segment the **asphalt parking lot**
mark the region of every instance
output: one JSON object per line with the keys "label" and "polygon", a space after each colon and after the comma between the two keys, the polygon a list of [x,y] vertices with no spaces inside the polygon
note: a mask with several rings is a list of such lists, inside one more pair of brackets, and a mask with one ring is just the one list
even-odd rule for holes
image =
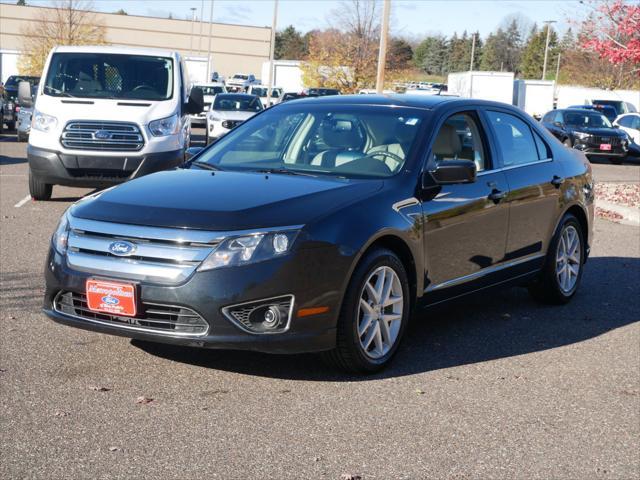
{"label": "asphalt parking lot", "polygon": [[[313,355],[286,356],[156,347],[54,324],[40,313],[43,279],[42,273],[49,237],[66,206],[91,190],[55,187],[52,202],[32,202],[28,196],[25,146],[6,135],[0,138],[0,319],[3,329],[0,339],[0,477],[5,478],[342,478],[384,479],[407,478],[640,478],[640,228],[597,218],[592,255],[586,267],[581,289],[572,303],[563,307],[540,307],[521,289],[470,298],[416,314],[392,368],[372,377],[351,377],[329,370]],[[618,165],[593,165],[598,182],[640,183],[640,165]]]}

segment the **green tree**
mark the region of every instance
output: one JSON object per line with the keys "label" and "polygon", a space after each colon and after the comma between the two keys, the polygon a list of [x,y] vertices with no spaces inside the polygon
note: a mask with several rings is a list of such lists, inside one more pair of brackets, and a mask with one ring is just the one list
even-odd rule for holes
{"label": "green tree", "polygon": [[274,52],[275,59],[281,59],[298,60],[303,59],[308,55],[309,45],[308,43],[309,37],[296,30],[293,25],[289,25],[283,30],[276,33]]}
{"label": "green tree", "polygon": [[413,50],[411,46],[407,41],[397,38],[393,38],[389,43],[386,60],[386,68],[389,70],[405,70],[408,68],[413,56]]}
{"label": "green tree", "polygon": [[[524,78],[539,79],[542,75],[547,31],[550,25],[546,25],[543,29],[531,35],[525,47],[522,58],[521,68],[521,72]],[[551,28],[549,36],[549,52],[547,62],[547,79],[552,78],[555,74],[554,66],[557,60],[558,50],[558,38],[555,31]]]}
{"label": "green tree", "polygon": [[413,62],[415,67],[430,75],[441,75],[445,74],[448,55],[448,46],[447,39],[441,35],[427,37],[414,49]]}
{"label": "green tree", "polygon": [[17,0],[16,5],[19,6],[26,6],[27,4],[26,5],[26,0]]}
{"label": "green tree", "polygon": [[504,31],[499,28],[495,33],[491,33],[487,38],[485,43],[479,69],[487,71],[498,71],[502,69],[504,64],[503,59],[503,52],[502,47],[504,40]]}
{"label": "green tree", "polygon": [[128,14],[125,10],[121,8],[121,9],[117,10],[119,11],[114,12],[114,14],[121,15],[128,15]]}
{"label": "green tree", "polygon": [[449,43],[448,62],[448,72],[457,72],[469,70],[471,55],[471,39],[465,29],[462,36],[458,37],[455,31]]}

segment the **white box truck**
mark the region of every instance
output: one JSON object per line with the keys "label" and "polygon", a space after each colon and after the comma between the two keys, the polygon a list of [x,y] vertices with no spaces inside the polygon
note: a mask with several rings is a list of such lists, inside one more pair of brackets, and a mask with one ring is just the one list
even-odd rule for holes
{"label": "white box truck", "polygon": [[472,98],[495,101],[511,104],[513,99],[513,92],[514,74],[510,72],[474,71],[451,73],[448,76],[448,94],[455,95],[466,98]]}
{"label": "white box truck", "polygon": [[534,118],[539,119],[547,112],[553,109],[554,101],[555,85],[555,81],[537,80],[519,80],[515,81],[514,85],[513,104],[523,110]]}
{"label": "white box truck", "polygon": [[[285,60],[275,60],[273,63],[273,78],[272,85],[276,85],[282,89],[284,93],[300,93],[304,87],[302,79],[302,71],[300,67],[301,61]],[[263,62],[262,71],[262,82],[266,84],[269,80],[269,70],[271,62]]]}

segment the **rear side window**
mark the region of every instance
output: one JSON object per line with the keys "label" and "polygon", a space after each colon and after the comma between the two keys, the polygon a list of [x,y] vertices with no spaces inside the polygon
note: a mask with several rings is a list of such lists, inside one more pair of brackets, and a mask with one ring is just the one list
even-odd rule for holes
{"label": "rear side window", "polygon": [[538,152],[539,159],[542,160],[548,159],[552,157],[550,150],[548,146],[537,132],[533,131],[534,138]]}
{"label": "rear side window", "polygon": [[505,167],[532,163],[540,160],[536,143],[534,136],[529,126],[522,120],[512,115],[500,112],[492,111],[488,111],[487,114],[490,122],[496,135],[498,143],[498,147],[502,154],[503,159],[503,163]]}

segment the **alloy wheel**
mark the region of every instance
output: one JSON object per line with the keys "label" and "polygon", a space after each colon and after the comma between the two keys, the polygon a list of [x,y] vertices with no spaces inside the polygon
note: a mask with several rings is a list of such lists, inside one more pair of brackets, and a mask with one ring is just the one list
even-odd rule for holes
{"label": "alloy wheel", "polygon": [[565,294],[571,293],[575,287],[577,282],[581,266],[581,258],[582,250],[580,237],[576,229],[572,224],[565,227],[559,240],[556,256],[556,277],[561,291]]}
{"label": "alloy wheel", "polygon": [[381,266],[373,271],[366,280],[360,296],[358,311],[357,333],[362,350],[369,358],[378,359],[384,356],[392,349],[398,338],[402,321],[404,304],[402,285],[397,274],[391,267]]}

